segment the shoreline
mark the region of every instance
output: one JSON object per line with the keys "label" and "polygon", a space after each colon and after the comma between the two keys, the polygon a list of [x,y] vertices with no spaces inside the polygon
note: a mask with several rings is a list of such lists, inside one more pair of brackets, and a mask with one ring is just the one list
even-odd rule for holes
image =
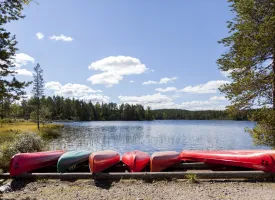
{"label": "shoreline", "polygon": [[251,199],[255,200],[270,199],[274,199],[275,193],[275,183],[271,182],[239,181],[229,180],[204,180],[199,183],[189,183],[184,180],[164,181],[147,182],[135,180],[123,180],[116,182],[97,182],[90,180],[79,180],[74,182],[68,181],[44,180],[42,179],[35,182],[14,181],[12,184],[14,190],[11,192],[0,194],[1,199],[5,200],[12,199],[50,199],[55,200],[61,197],[67,200],[80,199],[115,199],[144,200],[167,199],[179,200],[182,199],[203,200],[214,199]]}

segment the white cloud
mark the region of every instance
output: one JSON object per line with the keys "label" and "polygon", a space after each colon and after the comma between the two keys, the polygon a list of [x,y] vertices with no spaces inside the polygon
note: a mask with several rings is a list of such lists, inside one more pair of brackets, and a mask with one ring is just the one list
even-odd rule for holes
{"label": "white cloud", "polygon": [[17,67],[19,67],[27,65],[29,63],[34,63],[35,61],[36,60],[32,57],[24,53],[17,53],[19,54],[15,54],[15,56],[13,58],[14,65]]}
{"label": "white cloud", "polygon": [[176,79],[177,81],[177,77],[167,78],[166,76],[165,78],[161,78],[159,82],[159,84],[166,84],[170,82],[173,83]]}
{"label": "white cloud", "polygon": [[7,63],[7,62],[1,59],[0,60],[0,65],[6,65]]}
{"label": "white cloud", "polygon": [[159,82],[150,80],[142,83],[143,85],[156,84],[162,84],[173,83],[176,79],[177,81],[177,77],[167,78],[166,76],[165,78],[161,78]]}
{"label": "white cloud", "polygon": [[227,100],[225,96],[214,96],[209,99],[211,101],[222,101]]}
{"label": "white cloud", "polygon": [[[222,75],[223,76],[227,78],[229,78],[229,76],[230,76],[232,72],[241,72],[245,69],[230,69],[227,71],[220,71]],[[270,62],[267,62],[267,64],[270,64]]]}
{"label": "white cloud", "polygon": [[183,102],[177,106],[177,108],[189,110],[224,110],[226,106],[227,105],[220,104],[219,102],[210,100],[208,101],[195,101]]}
{"label": "white cloud", "polygon": [[197,110],[224,110],[226,105],[221,104],[217,101],[210,100],[206,101],[191,101],[183,102],[179,104],[174,103],[172,99],[168,96],[160,93],[155,93],[157,94],[138,96],[119,96],[120,102],[122,103],[137,104],[141,104],[145,107],[149,106],[153,109],[176,109]]}
{"label": "white cloud", "polygon": [[230,70],[226,71],[220,71],[223,77],[229,77],[232,71]]}
{"label": "white cloud", "polygon": [[[103,91],[99,90],[94,90],[91,88],[85,85],[77,84],[72,84],[70,83],[63,85],[58,82],[57,82],[51,81],[53,82],[48,82],[45,84],[45,88],[49,89],[54,90],[54,94],[57,95],[65,97],[86,98],[86,99],[90,98],[91,99],[94,97],[104,97],[104,101],[106,98],[107,97],[100,94],[93,94],[96,93],[100,93]],[[91,95],[92,94],[94,95]]]}
{"label": "white cloud", "polygon": [[111,56],[106,58],[105,58],[92,63],[91,64],[88,68],[91,70],[102,71],[102,73],[98,74],[96,74],[87,79],[89,82],[90,80],[93,85],[98,84],[103,84],[107,86],[107,87],[111,87],[116,84],[118,84],[122,79],[123,81],[123,76],[128,75],[135,75],[144,73],[148,69],[145,65],[141,63],[139,59],[127,56]]}
{"label": "white cloud", "polygon": [[36,36],[38,40],[40,40],[44,38],[44,34],[40,32],[36,33]]}
{"label": "white cloud", "polygon": [[18,69],[14,70],[16,73],[16,75],[27,76],[32,76],[33,75],[31,71],[29,71],[26,69]]}
{"label": "white cloud", "polygon": [[45,88],[53,90],[60,90],[62,86],[59,82],[51,81],[52,82],[48,82],[45,84]]}
{"label": "white cloud", "polygon": [[145,108],[148,106],[152,108],[153,109],[173,108],[177,108],[177,105],[173,102],[172,98],[171,98],[166,95],[160,94],[161,93],[157,93],[155,94],[150,95],[134,96],[121,96],[117,97],[119,98],[121,103],[136,104],[140,104],[144,106]]}
{"label": "white cloud", "polygon": [[146,105],[151,104],[155,104],[167,102],[171,102],[172,100],[172,99],[165,95],[158,93],[152,95],[136,96],[120,96],[118,97],[122,103],[137,104],[141,104]]}
{"label": "white cloud", "polygon": [[133,83],[136,81],[131,80],[128,82]]}
{"label": "white cloud", "polygon": [[58,36],[54,35],[48,38],[51,40],[56,41],[57,41],[72,42],[74,39],[72,37],[66,36],[62,34]]}
{"label": "white cloud", "polygon": [[218,88],[222,85],[227,83],[231,83],[229,81],[221,80],[217,80],[215,81],[210,81],[204,84],[200,84],[195,86],[188,86],[180,90],[179,91],[179,92],[194,93],[202,94],[213,93],[217,93]]}
{"label": "white cloud", "polygon": [[141,84],[145,85],[154,84],[158,84],[158,82],[149,80],[149,81],[144,82]]}
{"label": "white cloud", "polygon": [[178,89],[175,87],[169,87],[165,88],[156,88],[155,91],[162,92],[166,92],[175,91]]}
{"label": "white cloud", "polygon": [[108,103],[110,99],[109,97],[101,94],[91,94],[89,95],[80,97],[79,99],[82,100],[86,101],[90,101],[94,103],[101,102]]}

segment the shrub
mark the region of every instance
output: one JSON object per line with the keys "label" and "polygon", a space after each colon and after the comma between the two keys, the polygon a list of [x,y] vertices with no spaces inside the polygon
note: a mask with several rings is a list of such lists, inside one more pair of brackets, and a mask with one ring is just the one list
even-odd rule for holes
{"label": "shrub", "polygon": [[34,133],[22,133],[24,134],[19,134],[15,136],[14,145],[17,150],[22,153],[29,152],[34,152],[43,151],[44,147],[45,147],[45,143],[40,136]]}
{"label": "shrub", "polygon": [[13,142],[6,142],[2,144],[0,148],[0,167],[2,170],[3,171],[7,171],[9,167],[10,160],[12,157],[14,155],[20,152],[15,148],[15,146]]}
{"label": "shrub", "polygon": [[0,147],[0,167],[3,171],[7,171],[9,167],[10,160],[12,156],[18,153],[34,152],[43,151],[45,147],[45,143],[40,136],[34,133],[23,133],[15,136],[15,138],[13,142],[7,142],[3,143]]}
{"label": "shrub", "polygon": [[42,138],[47,139],[53,139],[57,138],[61,135],[60,130],[59,128],[53,129],[55,128],[49,128],[43,127],[45,128],[41,128],[40,134]]}

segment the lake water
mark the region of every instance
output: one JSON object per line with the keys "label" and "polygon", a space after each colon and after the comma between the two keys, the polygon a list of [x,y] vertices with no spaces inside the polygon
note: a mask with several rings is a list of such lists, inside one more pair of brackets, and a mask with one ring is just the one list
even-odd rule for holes
{"label": "lake water", "polygon": [[165,120],[159,121],[103,121],[81,122],[74,122],[64,123],[65,127],[61,137],[51,143],[51,148],[54,149],[79,150],[90,150],[95,151],[111,149],[122,153],[133,150],[141,150],[150,153],[161,151],[173,150],[177,151],[188,150],[238,149],[268,149],[267,147],[255,146],[253,144],[251,136],[243,129],[247,128],[252,128],[255,124],[254,122],[244,121],[216,120],[205,120],[201,121],[197,120]]}

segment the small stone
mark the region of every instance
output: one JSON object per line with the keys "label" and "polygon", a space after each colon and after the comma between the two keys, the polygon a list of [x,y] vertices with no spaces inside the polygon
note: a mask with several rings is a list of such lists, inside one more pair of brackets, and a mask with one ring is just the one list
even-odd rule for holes
{"label": "small stone", "polygon": [[0,193],[12,192],[10,191],[12,191],[10,183],[8,183],[0,187]]}

